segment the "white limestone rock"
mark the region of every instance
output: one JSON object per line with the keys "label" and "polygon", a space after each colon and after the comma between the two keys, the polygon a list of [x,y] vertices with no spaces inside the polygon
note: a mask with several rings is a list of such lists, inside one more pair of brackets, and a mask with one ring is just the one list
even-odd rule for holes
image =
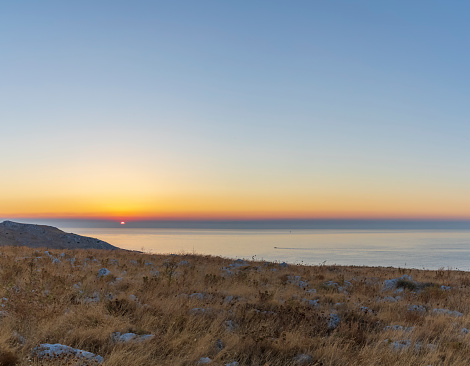
{"label": "white limestone rock", "polygon": [[397,285],[400,280],[409,281],[413,283],[415,283],[415,282],[412,277],[413,276],[407,275],[406,274],[402,276],[401,277],[388,280],[385,280],[383,286],[382,291],[384,291],[396,289]]}
{"label": "white limestone rock", "polygon": [[212,360],[208,357],[201,357],[199,361],[198,360],[198,364],[208,364],[212,363]]}
{"label": "white limestone rock", "polygon": [[309,365],[312,361],[313,363],[313,358],[311,355],[305,354],[297,354],[293,359],[294,364],[297,365]]}
{"label": "white limestone rock", "polygon": [[395,331],[399,331],[410,332],[415,328],[413,327],[407,327],[399,325],[395,325],[391,326],[387,326],[383,329],[386,331],[392,330]]}
{"label": "white limestone rock", "polygon": [[46,344],[41,344],[33,349],[32,354],[39,359],[54,360],[61,361],[64,357],[67,358],[77,359],[81,361],[87,361],[91,364],[95,363],[96,364],[102,363],[104,361],[103,357],[90,352],[85,351],[68,346],[57,343],[58,344],[52,344],[44,343]]}
{"label": "white limestone rock", "polygon": [[425,313],[427,310],[425,306],[421,305],[412,305],[408,306],[408,311],[412,312]]}
{"label": "white limestone rock", "polygon": [[111,274],[111,270],[110,272],[107,268],[101,268],[98,273],[98,278],[105,277]]}
{"label": "white limestone rock", "polygon": [[341,321],[340,317],[336,314],[332,313],[333,314],[330,314],[328,325],[328,329],[332,330],[336,329],[339,325]]}
{"label": "white limestone rock", "polygon": [[112,334],[112,339],[116,342],[122,343],[133,342],[143,342],[141,341],[149,340],[155,337],[156,336],[152,334],[138,335],[136,334],[131,332],[122,334],[120,332],[116,332]]}
{"label": "white limestone rock", "polygon": [[447,315],[456,317],[460,317],[463,316],[463,313],[457,311],[453,311],[446,309],[442,309],[436,308],[434,309],[433,309],[432,313],[436,315]]}
{"label": "white limestone rock", "polygon": [[201,293],[194,293],[188,296],[190,297],[188,298],[193,299],[202,300],[204,299],[204,295]]}

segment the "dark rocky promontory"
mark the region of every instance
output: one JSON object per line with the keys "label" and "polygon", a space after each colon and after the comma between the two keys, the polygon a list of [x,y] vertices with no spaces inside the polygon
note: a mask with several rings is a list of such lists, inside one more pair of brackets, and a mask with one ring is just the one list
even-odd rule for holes
{"label": "dark rocky promontory", "polygon": [[45,225],[27,224],[9,221],[0,222],[0,246],[11,245],[13,246],[42,247],[54,249],[102,249],[113,250],[118,248],[108,243],[98,239],[65,232],[55,227]]}

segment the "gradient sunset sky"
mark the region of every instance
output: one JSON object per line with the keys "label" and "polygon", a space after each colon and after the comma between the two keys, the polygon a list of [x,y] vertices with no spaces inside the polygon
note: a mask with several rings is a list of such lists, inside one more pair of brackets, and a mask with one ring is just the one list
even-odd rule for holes
{"label": "gradient sunset sky", "polygon": [[470,5],[466,2],[422,1],[116,1],[10,1],[0,4],[0,126],[0,218],[101,218],[121,220],[150,219],[393,218],[470,219],[470,47]]}

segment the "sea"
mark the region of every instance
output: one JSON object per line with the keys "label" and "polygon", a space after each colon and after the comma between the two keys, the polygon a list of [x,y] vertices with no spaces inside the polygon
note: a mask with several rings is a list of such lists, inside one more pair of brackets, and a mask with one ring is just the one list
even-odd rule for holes
{"label": "sea", "polygon": [[199,254],[264,261],[285,262],[293,264],[318,265],[343,265],[392,267],[426,269],[452,269],[470,271],[470,230],[369,230],[355,229],[351,230],[305,229],[292,230],[278,229],[212,229],[112,228],[75,228],[60,228],[65,231],[97,238],[124,249],[136,250],[154,254]]}

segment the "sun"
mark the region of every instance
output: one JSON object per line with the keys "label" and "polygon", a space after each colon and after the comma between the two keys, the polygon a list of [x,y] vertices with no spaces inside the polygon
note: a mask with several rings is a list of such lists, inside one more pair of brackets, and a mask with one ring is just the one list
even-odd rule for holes
{"label": "sun", "polygon": [[123,221],[120,222],[121,225],[125,225],[125,222]]}

